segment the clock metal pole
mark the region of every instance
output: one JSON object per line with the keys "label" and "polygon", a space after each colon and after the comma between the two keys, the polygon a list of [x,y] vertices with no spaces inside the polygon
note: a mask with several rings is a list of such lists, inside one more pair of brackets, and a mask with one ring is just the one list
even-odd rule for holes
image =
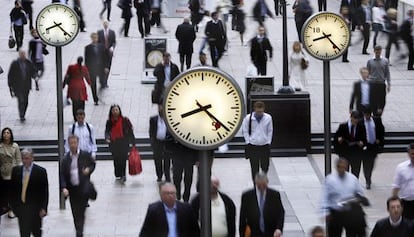
{"label": "clock metal pole", "polygon": [[331,119],[330,96],[330,61],[323,61],[323,75],[324,105],[324,142],[325,164],[325,175],[327,175],[331,173]]}
{"label": "clock metal pole", "polygon": [[[62,90],[63,86],[62,79],[62,48],[59,46],[56,47],[56,75],[57,105],[57,109],[58,131],[58,155],[59,175],[60,173],[60,169],[61,159],[63,158],[64,154],[64,144],[63,121],[63,94]],[[65,198],[62,194],[60,184],[59,187],[59,203],[60,203],[59,207],[61,210],[65,209]]]}
{"label": "clock metal pole", "polygon": [[211,216],[211,200],[210,196],[211,180],[211,171],[209,159],[211,158],[208,150],[199,151],[200,173],[200,191],[201,223],[201,237],[212,237]]}

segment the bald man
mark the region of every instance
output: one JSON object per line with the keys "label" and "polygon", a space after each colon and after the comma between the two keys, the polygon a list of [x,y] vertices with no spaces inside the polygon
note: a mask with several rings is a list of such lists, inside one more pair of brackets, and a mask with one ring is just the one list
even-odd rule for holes
{"label": "bald man", "polygon": [[193,50],[193,43],[196,38],[195,30],[194,27],[190,24],[190,20],[187,16],[185,19],[184,17],[183,23],[177,26],[176,32],[175,34],[176,38],[179,42],[178,51],[180,55],[181,73],[184,69],[184,62],[185,60],[186,67],[188,70],[191,66],[191,61]]}

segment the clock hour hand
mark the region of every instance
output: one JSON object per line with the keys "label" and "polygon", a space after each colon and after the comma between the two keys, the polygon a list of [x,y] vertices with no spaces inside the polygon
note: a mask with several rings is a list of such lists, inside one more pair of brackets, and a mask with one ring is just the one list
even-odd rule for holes
{"label": "clock hour hand", "polygon": [[227,127],[221,122],[212,114],[206,109],[196,100],[197,107],[198,105],[200,108],[201,109],[214,121],[213,124],[214,127],[215,125],[216,131],[221,125],[226,131],[230,131],[231,130]]}
{"label": "clock hour hand", "polygon": [[339,51],[339,47],[330,39],[330,34],[329,36],[327,35],[323,32],[322,32],[325,37],[326,35],[326,37],[330,42],[333,46],[334,49],[338,49]]}
{"label": "clock hour hand", "polygon": [[329,35],[326,35],[313,39],[313,41],[317,41],[331,36],[331,34],[327,34]]}
{"label": "clock hour hand", "polygon": [[54,22],[54,25],[49,27],[45,29],[47,34],[49,33],[49,30],[55,28],[55,27],[59,27],[62,23],[56,24],[56,22]]}
{"label": "clock hour hand", "polygon": [[200,112],[201,112],[207,109],[212,107],[210,103],[209,105],[207,105],[197,109],[195,109],[191,111],[181,114],[181,118],[184,118],[197,113]]}
{"label": "clock hour hand", "polygon": [[58,23],[54,22],[57,27],[62,31],[65,36],[69,36],[70,38],[70,34],[67,32],[60,26],[62,23],[56,24]]}

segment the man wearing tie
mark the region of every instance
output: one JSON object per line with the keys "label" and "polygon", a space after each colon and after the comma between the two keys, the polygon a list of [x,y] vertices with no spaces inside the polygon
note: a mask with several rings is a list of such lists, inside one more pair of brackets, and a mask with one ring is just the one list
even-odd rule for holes
{"label": "man wearing tie", "polygon": [[242,194],[240,213],[239,229],[240,237],[245,237],[246,227],[250,228],[251,234],[252,237],[281,237],[282,235],[284,223],[284,218],[285,212],[281,200],[279,192],[275,190],[268,188],[268,176],[264,173],[260,172],[255,175],[255,188],[247,191]]}
{"label": "man wearing tie", "polygon": [[350,117],[348,121],[340,124],[335,134],[333,143],[335,152],[337,153],[339,157],[345,158],[349,163],[351,167],[351,171],[357,178],[359,177],[363,147],[365,146],[366,142],[366,133],[364,127],[359,122],[359,118],[360,116],[358,111],[352,111]]}
{"label": "man wearing tie", "polygon": [[104,78],[100,78],[101,88],[106,88],[108,87],[107,82],[111,66],[112,61],[113,53],[116,43],[116,36],[114,31],[110,29],[109,28],[109,22],[105,20],[103,23],[103,29],[102,29],[97,32],[98,34],[98,42],[103,44],[105,47],[105,65],[106,65]]}
{"label": "man wearing tie", "polygon": [[33,155],[31,149],[25,149],[21,152],[22,156],[22,161],[23,165],[14,167],[12,171],[11,184],[12,182],[11,199],[11,206],[19,221],[20,237],[30,237],[32,233],[34,237],[39,237],[42,235],[41,226],[42,228],[42,218],[47,215],[48,199],[49,201],[47,170],[33,163]]}

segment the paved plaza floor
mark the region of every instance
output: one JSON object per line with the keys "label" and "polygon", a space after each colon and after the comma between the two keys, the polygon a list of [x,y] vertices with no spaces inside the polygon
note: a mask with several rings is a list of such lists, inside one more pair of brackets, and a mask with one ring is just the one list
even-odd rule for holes
{"label": "paved plaza floor", "polygon": [[[118,34],[122,22],[119,9],[113,4],[113,14],[110,27],[117,32],[117,46],[115,51],[108,89],[99,92],[100,106],[94,106],[89,88],[89,100],[86,105],[87,120],[96,127],[98,138],[103,138],[105,122],[108,115],[109,106],[114,103],[120,104],[124,115],[131,119],[136,137],[148,137],[148,117],[156,113],[156,107],[151,104],[150,95],[153,86],[140,84],[143,76],[143,42],[138,32],[135,13],[131,21],[130,38],[125,38]],[[98,198],[87,211],[85,236],[92,237],[114,236],[121,237],[138,236],[148,204],[158,199],[156,179],[152,161],[146,159],[143,163],[144,173],[135,177],[129,177],[125,187],[117,184],[113,176],[113,167],[111,161],[99,161],[95,172],[92,177],[98,189]],[[9,21],[9,13],[14,1],[10,0],[2,0],[2,8],[0,12],[0,28],[4,30],[0,37],[0,64],[6,72],[0,75],[0,127],[12,127],[16,140],[35,139],[57,139],[56,102],[55,50],[51,47],[45,63],[46,71],[40,82],[40,91],[33,90],[30,95],[25,124],[19,122],[16,99],[10,98],[7,83],[7,72],[11,61],[17,57],[17,53],[7,48]],[[317,211],[319,202],[324,170],[324,155],[310,155],[306,157],[272,158],[270,173],[270,186],[281,191],[286,212],[285,237],[302,237],[312,226],[323,223]],[[391,56],[391,72],[392,88],[387,97],[387,103],[383,119],[386,131],[414,131],[414,100],[412,91],[414,72],[406,70],[406,61],[398,59],[400,54],[393,48]],[[358,71],[372,55],[361,55],[362,43],[358,41],[359,33],[353,32],[353,44],[349,50],[349,63],[342,63],[340,59],[331,62],[331,91],[332,131],[336,129],[339,123],[347,119],[350,94],[353,82],[359,78]],[[407,159],[407,154],[392,154],[388,153],[379,155],[374,173],[372,189],[365,192],[373,205],[365,209],[370,230],[377,219],[386,215],[385,199],[391,194],[392,178],[396,164]],[[58,178],[56,162],[39,162],[48,170],[50,185],[50,195],[49,214],[44,221],[44,236],[59,237],[74,236],[74,229],[68,201],[66,210],[58,210]],[[241,159],[217,159],[213,166],[213,173],[220,178],[223,192],[228,193],[239,209],[241,192],[252,186],[248,161]],[[83,0],[82,4],[87,28],[87,33],[80,33],[73,43],[63,48],[63,70],[70,64],[75,63],[78,56],[83,55],[84,47],[90,42],[89,35],[102,26],[98,16],[101,6],[101,0]],[[228,30],[229,50],[219,63],[221,69],[233,76],[244,91],[246,68],[250,63],[249,47],[240,44],[238,33]],[[312,59],[306,74],[311,101],[311,128],[313,133],[323,132],[323,99],[322,62]],[[282,17],[267,19],[266,24],[274,51],[274,58],[268,64],[268,74],[274,75],[276,90],[282,83]],[[174,35],[176,26],[183,21],[178,18],[162,18],[169,31],[166,35],[160,29],[152,29],[152,37],[167,37],[168,50],[172,53],[172,61],[178,64],[177,43]],[[17,220],[1,217],[0,237],[11,237],[18,236]],[[291,6],[287,6],[289,51],[297,36]],[[249,16],[246,20],[247,30],[244,38],[249,39],[254,36],[257,24]],[[72,122],[71,106],[64,107],[65,131]],[[328,10],[337,12],[339,8],[339,0],[328,0]],[[201,26],[195,42],[195,51],[198,51],[205,27]],[[34,6],[35,13],[50,2],[49,0],[36,0]],[[27,47],[30,37],[27,29],[25,29],[24,47]],[[250,12],[253,1],[246,1],[245,11]],[[387,36],[382,35],[379,40],[380,44],[385,45]],[[197,62],[197,52],[193,56],[193,65]],[[273,0],[268,2],[273,9]],[[373,51],[371,42],[369,52]],[[361,185],[366,183],[361,179]]]}

